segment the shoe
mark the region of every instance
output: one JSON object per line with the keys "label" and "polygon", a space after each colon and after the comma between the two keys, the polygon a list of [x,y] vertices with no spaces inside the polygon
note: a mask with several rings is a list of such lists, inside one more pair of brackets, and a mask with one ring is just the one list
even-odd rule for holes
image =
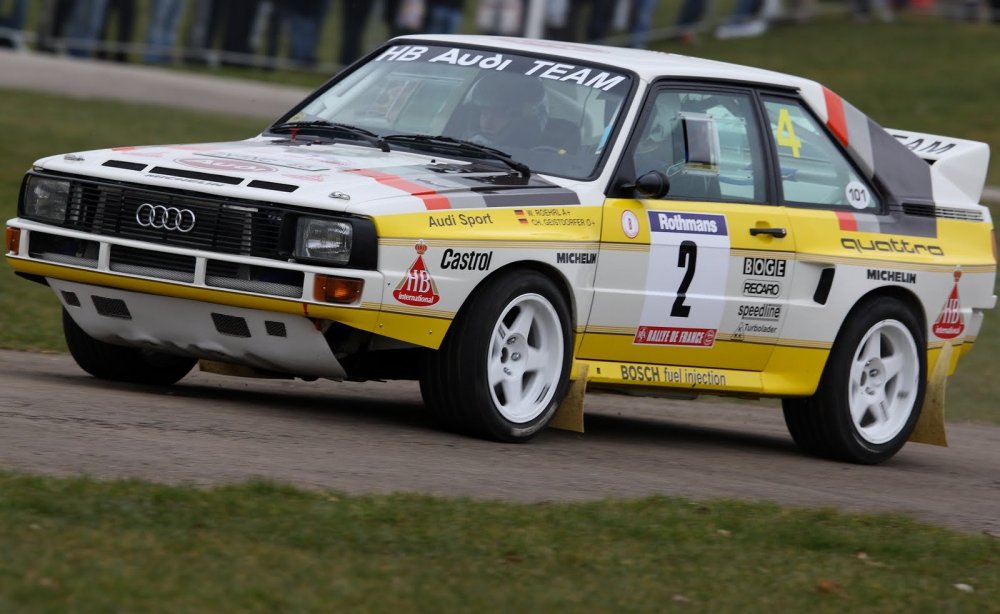
{"label": "shoe", "polygon": [[716,29],[715,36],[719,39],[746,38],[760,36],[766,32],[768,27],[766,20],[758,18],[750,21],[724,25]]}

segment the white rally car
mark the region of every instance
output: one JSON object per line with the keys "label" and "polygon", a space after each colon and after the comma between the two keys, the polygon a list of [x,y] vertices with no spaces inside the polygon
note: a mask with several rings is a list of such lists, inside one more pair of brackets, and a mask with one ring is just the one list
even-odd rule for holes
{"label": "white rally car", "polygon": [[552,421],[581,418],[587,387],[694,397],[703,393],[782,398],[786,423],[797,444],[809,453],[867,464],[887,460],[910,438],[941,441],[944,380],[975,340],[986,309],[993,308],[996,256],[990,212],[979,204],[990,150],[980,142],[885,130],[830,90],[810,80],[751,68],[662,53],[534,40],[467,36],[416,36],[392,41],[344,71],[260,134],[241,142],[127,147],[54,156],[37,161],[24,180],[17,213],[6,231],[7,262],[24,278],[48,285],[63,304],[66,341],[79,366],[99,378],[153,384],[174,384],[196,364],[218,372],[355,380],[417,378],[427,406],[452,428],[500,441],[525,442]]}

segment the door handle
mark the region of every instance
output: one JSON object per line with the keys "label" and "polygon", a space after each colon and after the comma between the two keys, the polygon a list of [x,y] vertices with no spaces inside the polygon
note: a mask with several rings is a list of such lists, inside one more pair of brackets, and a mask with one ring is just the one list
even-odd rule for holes
{"label": "door handle", "polygon": [[754,227],[749,230],[751,236],[764,235],[770,235],[778,238],[782,238],[786,236],[787,232],[785,228],[759,227]]}

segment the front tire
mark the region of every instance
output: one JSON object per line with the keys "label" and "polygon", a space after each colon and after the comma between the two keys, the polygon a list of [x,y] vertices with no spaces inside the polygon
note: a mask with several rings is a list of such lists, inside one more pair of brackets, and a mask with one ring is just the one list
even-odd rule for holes
{"label": "front tire", "polygon": [[908,439],[919,418],[926,386],[926,343],[922,325],[907,305],[894,297],[881,297],[855,307],[849,316],[833,347],[816,394],[808,399],[786,399],[783,403],[783,412],[788,430],[799,447],[810,454],[862,464],[879,464],[895,455]]}
{"label": "front tire", "polygon": [[63,314],[63,326],[65,339],[71,354],[76,362],[84,371],[97,378],[123,382],[151,385],[171,385],[183,378],[197,363],[197,359],[150,350],[114,345],[95,339],[87,334],[64,309]]}
{"label": "front tire", "polygon": [[524,442],[536,435],[549,421],[566,393],[572,353],[569,311],[565,298],[553,282],[539,272],[522,270],[503,273],[474,294],[453,324],[441,348],[430,356],[421,386],[425,402],[451,426],[474,435],[505,442]]}

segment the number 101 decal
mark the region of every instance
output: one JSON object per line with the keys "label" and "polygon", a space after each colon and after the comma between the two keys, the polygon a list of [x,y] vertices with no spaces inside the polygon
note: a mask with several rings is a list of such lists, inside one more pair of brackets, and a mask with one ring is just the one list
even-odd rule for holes
{"label": "number 101 decal", "polygon": [[649,215],[651,238],[645,300],[633,344],[702,347],[712,347],[724,310],[730,251],[730,239],[725,216],[721,215],[686,212],[650,211]]}

